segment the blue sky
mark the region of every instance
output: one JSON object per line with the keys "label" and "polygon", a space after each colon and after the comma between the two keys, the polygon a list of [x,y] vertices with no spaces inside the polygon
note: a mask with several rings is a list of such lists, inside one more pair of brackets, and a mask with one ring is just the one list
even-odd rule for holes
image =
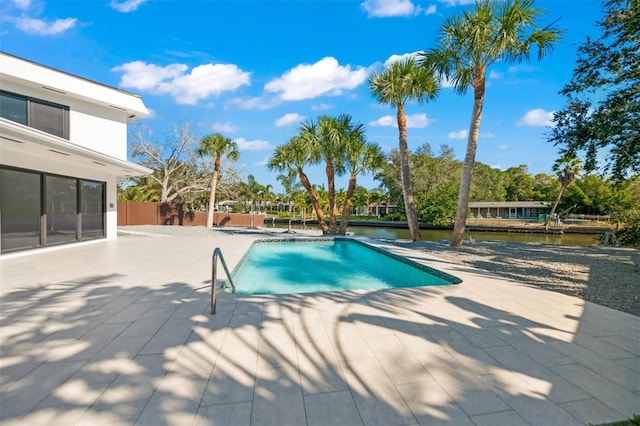
{"label": "blue sky", "polygon": [[[252,173],[260,184],[273,184],[276,192],[282,191],[275,174],[264,166],[274,148],[296,134],[299,123],[322,114],[334,115],[346,113],[367,127],[367,138],[387,151],[398,146],[394,109],[377,104],[369,92],[367,80],[371,73],[398,57],[433,47],[444,17],[462,12],[473,0],[345,0],[201,1],[156,0],[70,1],[5,0],[0,3],[0,50],[14,55],[141,95],[152,116],[138,122],[151,126],[157,135],[167,132],[172,124],[188,121],[194,125],[199,136],[218,131],[237,141],[242,155],[236,167],[244,178]],[[552,112],[564,106],[558,91],[571,77],[577,49],[587,35],[599,35],[595,22],[602,17],[599,0],[538,0],[535,6],[546,11],[539,24],[546,25],[559,18],[557,26],[565,31],[563,39],[543,61],[517,64],[495,63],[489,70],[483,119],[476,160],[501,169],[526,164],[531,173],[550,173],[558,150],[546,141]],[[472,100],[471,92],[461,97],[445,86],[436,100],[420,105],[414,103],[407,106],[409,147],[413,150],[428,142],[437,154],[442,143],[452,147],[458,160],[464,157]],[[371,176],[362,176],[358,182],[369,189],[379,185]],[[324,184],[323,173],[317,168],[310,172],[312,183]]]}

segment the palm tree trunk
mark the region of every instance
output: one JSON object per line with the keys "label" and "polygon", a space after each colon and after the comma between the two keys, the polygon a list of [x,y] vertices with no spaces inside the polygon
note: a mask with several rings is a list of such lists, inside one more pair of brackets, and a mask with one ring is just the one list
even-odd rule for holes
{"label": "palm tree trunk", "polygon": [[345,202],[342,211],[341,221],[338,233],[340,235],[345,235],[350,211],[352,205],[351,201],[356,188],[356,174],[352,173],[349,181],[348,188],[346,193]]}
{"label": "palm tree trunk", "polygon": [[545,231],[548,231],[549,229],[551,219],[553,216],[556,210],[561,198],[563,191],[565,187],[564,185],[561,185],[561,187],[552,209],[546,222],[545,227]]}
{"label": "palm tree trunk", "polygon": [[461,179],[453,232],[451,242],[451,246],[456,247],[461,247],[466,227],[466,222],[470,189],[473,169],[474,169],[475,158],[483,107],[485,85],[484,70],[476,71],[474,85],[474,104],[470,126],[466,153],[463,166],[463,171]]}
{"label": "palm tree trunk", "polygon": [[337,225],[337,209],[335,189],[335,171],[332,162],[328,161],[327,160],[326,171],[328,187],[329,209],[329,219],[330,223],[329,226],[331,234],[335,234],[338,232]]}
{"label": "palm tree trunk", "polygon": [[307,176],[302,170],[298,170],[300,181],[303,186],[307,192],[310,198],[320,226],[324,235],[326,235],[330,233],[329,227],[326,224],[320,203],[314,190],[313,189]]}
{"label": "palm tree trunk", "polygon": [[399,130],[399,141],[400,167],[404,202],[408,225],[410,231],[411,237],[413,241],[420,241],[421,237],[418,218],[416,208],[411,182],[409,163],[409,154],[406,131],[406,117],[402,106],[398,106],[397,113],[397,119]]}
{"label": "palm tree trunk", "polygon": [[207,228],[213,228],[214,219],[215,201],[216,191],[220,165],[220,160],[218,157],[215,162],[213,175],[212,179],[210,196],[208,205],[207,224],[206,223]]}

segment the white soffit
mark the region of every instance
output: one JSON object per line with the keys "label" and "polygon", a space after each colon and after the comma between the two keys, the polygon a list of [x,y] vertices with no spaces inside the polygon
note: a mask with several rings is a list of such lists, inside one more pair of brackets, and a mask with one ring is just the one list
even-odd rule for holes
{"label": "white soffit", "polygon": [[32,128],[14,122],[0,117],[0,152],[7,150],[16,151],[28,156],[50,157],[56,155],[75,165],[86,167],[120,177],[128,177],[145,176],[151,174],[152,170],[134,163],[106,155],[72,143],[66,140]]}

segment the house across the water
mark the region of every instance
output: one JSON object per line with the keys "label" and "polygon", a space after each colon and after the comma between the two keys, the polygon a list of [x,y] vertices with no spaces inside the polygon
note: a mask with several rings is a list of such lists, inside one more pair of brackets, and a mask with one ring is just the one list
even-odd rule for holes
{"label": "house across the water", "polygon": [[513,219],[527,221],[535,221],[544,220],[550,212],[551,208],[549,202],[541,201],[511,201],[507,202],[469,202],[468,206],[471,212],[469,217],[480,219]]}

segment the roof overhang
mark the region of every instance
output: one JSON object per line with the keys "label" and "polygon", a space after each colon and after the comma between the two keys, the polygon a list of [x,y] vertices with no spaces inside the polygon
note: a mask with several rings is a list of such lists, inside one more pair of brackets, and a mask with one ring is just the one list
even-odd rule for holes
{"label": "roof overhang", "polygon": [[9,81],[35,88],[39,90],[43,89],[57,93],[67,97],[79,99],[89,103],[117,110],[126,114],[128,123],[149,116],[149,112],[145,106],[140,96],[135,94],[49,67],[0,51],[0,74],[3,81]]}
{"label": "roof overhang", "polygon": [[88,168],[119,177],[130,177],[145,176],[151,174],[153,170],[125,160],[106,155],[72,143],[67,140],[23,125],[0,117],[0,160],[4,157],[4,151],[16,151],[23,155],[50,158],[64,157],[64,160],[77,166]]}

